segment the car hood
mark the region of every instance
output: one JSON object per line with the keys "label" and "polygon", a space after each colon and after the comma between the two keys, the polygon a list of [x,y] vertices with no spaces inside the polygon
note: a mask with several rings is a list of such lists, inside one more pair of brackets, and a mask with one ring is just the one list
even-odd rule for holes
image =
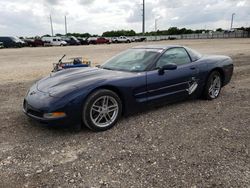
{"label": "car hood", "polygon": [[67,69],[54,73],[53,73],[37,82],[37,89],[42,92],[47,93],[54,97],[61,97],[73,91],[87,87],[93,84],[96,84],[104,82],[111,79],[116,79],[123,78],[127,76],[130,76],[134,73],[129,73],[125,72],[108,70],[97,68],[70,68],[72,69]]}

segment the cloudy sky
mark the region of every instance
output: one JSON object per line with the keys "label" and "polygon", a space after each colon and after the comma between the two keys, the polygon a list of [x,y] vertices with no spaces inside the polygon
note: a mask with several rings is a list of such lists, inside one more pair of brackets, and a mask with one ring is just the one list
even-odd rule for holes
{"label": "cloudy sky", "polygon": [[[88,32],[94,34],[101,34],[105,31],[109,30],[128,29],[132,29],[137,32],[141,32],[142,0],[10,0],[0,0],[0,35],[32,36],[37,35],[51,34],[50,28],[49,15],[52,15],[54,29],[54,33],[64,33],[64,16],[67,15],[68,25],[68,32]],[[236,13],[234,27],[245,26],[250,26],[250,0],[145,0],[146,4],[146,31],[150,31],[154,30],[155,19],[158,19],[158,29],[166,29],[174,26],[195,29],[213,29],[221,27],[228,30],[230,26],[230,21],[232,13]]]}

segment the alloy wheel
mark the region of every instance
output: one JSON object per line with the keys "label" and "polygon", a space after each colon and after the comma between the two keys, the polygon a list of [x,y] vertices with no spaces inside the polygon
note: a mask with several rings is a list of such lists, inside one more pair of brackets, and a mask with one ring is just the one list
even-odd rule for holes
{"label": "alloy wheel", "polygon": [[108,126],[112,124],[116,119],[118,115],[119,109],[118,103],[114,97],[110,96],[102,96],[98,98],[97,98],[93,104],[92,105],[90,111],[90,116],[91,120],[95,126],[103,128]]}
{"label": "alloy wheel", "polygon": [[209,96],[214,99],[217,98],[220,92],[221,88],[221,79],[219,75],[218,74],[214,74],[216,75],[212,75],[214,76],[212,77],[210,86],[208,90]]}

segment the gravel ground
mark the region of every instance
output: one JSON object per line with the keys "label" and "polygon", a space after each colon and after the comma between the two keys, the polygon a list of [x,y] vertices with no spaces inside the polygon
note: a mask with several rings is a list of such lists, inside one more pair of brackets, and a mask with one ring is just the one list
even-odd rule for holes
{"label": "gravel ground", "polygon": [[[71,57],[78,56],[83,56],[92,60],[95,64],[99,64],[113,55],[136,44],[123,44],[69,47],[6,49],[0,50],[0,177],[0,187],[106,187],[188,187],[192,188],[207,187],[250,187],[250,57],[250,39],[229,39],[227,40],[188,40],[170,41],[176,43],[186,45],[204,53],[230,55],[235,63],[235,72],[231,83],[223,89],[219,98],[213,101],[197,100],[190,100],[149,110],[145,112],[121,119],[114,128],[105,132],[97,133],[84,129],[79,133],[74,133],[66,129],[44,127],[28,119],[22,112],[22,101],[26,91],[34,81],[50,72],[52,65],[63,53]],[[168,40],[157,43],[169,44]]]}

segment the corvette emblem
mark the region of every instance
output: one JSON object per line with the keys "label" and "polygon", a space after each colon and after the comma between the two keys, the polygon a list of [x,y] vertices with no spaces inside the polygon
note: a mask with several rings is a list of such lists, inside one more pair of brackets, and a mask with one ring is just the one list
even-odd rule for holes
{"label": "corvette emblem", "polygon": [[37,92],[33,91],[29,94],[32,95],[37,94],[35,93]]}
{"label": "corvette emblem", "polygon": [[197,89],[198,85],[198,84],[194,77],[192,77],[192,81],[188,83],[189,87],[187,90],[187,91],[190,96],[193,92],[194,94],[194,91]]}

